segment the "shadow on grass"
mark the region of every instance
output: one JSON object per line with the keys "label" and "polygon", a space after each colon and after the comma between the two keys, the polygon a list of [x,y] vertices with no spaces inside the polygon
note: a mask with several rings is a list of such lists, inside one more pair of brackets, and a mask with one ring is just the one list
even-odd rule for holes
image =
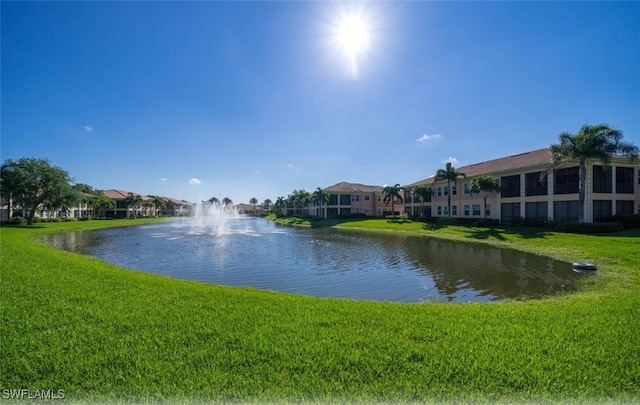
{"label": "shadow on grass", "polygon": [[31,229],[38,229],[47,228],[47,226],[40,224],[26,225],[2,223],[1,228],[10,228]]}
{"label": "shadow on grass", "polygon": [[[507,235],[516,235],[524,239],[543,238],[547,237],[549,235],[549,231],[543,228],[525,227],[473,227],[469,226],[461,232],[466,233],[467,238],[482,240],[487,240],[491,239],[503,241],[507,240]],[[428,222],[423,224],[423,230],[436,231],[447,227],[449,225]],[[457,225],[458,227],[462,227],[462,225]]]}

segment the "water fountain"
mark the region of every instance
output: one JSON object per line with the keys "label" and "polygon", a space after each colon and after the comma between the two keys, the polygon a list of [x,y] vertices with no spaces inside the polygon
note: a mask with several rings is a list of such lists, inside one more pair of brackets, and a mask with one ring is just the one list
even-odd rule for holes
{"label": "water fountain", "polygon": [[205,201],[193,204],[189,224],[191,228],[190,234],[207,234],[217,236],[221,236],[232,232],[232,228],[233,221],[241,217],[236,208],[230,203],[226,204],[215,201]]}

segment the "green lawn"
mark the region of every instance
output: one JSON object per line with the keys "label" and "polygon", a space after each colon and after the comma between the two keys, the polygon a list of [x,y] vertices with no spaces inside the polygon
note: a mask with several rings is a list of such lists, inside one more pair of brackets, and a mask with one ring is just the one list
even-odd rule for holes
{"label": "green lawn", "polygon": [[202,402],[206,401],[289,402],[505,402],[607,402],[640,402],[640,230],[597,236],[561,234],[538,229],[508,228],[425,227],[422,223],[389,223],[383,219],[336,223],[339,228],[359,228],[353,232],[405,232],[460,241],[492,244],[536,252],[569,261],[577,259],[598,263],[598,276],[588,278],[581,292],[551,299],[483,304],[403,304],[321,299],[184,281],[118,268],[89,257],[54,250],[35,241],[40,234],[64,230],[137,224],[143,221],[122,220],[50,224],[38,224],[31,228],[1,228],[0,385],[2,389],[63,389],[67,400],[86,402]]}

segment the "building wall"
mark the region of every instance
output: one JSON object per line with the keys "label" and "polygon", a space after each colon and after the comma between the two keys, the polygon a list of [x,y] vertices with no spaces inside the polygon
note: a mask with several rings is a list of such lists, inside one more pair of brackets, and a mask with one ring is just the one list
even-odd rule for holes
{"label": "building wall", "polygon": [[[487,218],[508,222],[514,217],[543,217],[539,211],[536,215],[530,214],[546,204],[546,219],[562,219],[572,221],[577,220],[576,206],[579,199],[578,193],[558,194],[555,189],[556,171],[549,173],[546,177],[546,195],[527,195],[527,174],[540,173],[544,169],[538,166],[500,173],[486,173],[501,179],[512,176],[518,176],[519,186],[519,194],[503,198],[502,193],[488,193],[486,202],[489,207]],[[615,159],[610,165],[612,188],[611,192],[594,192],[594,166],[603,166],[598,162],[587,163],[585,205],[585,222],[607,219],[602,217],[610,202],[610,215],[617,215],[624,209],[627,213],[640,214],[640,165],[637,161],[632,163],[622,159]],[[484,219],[483,204],[484,193],[476,194],[465,193],[465,182],[470,186],[473,177],[458,179],[456,193],[451,195],[451,217]],[[431,217],[448,217],[447,207],[446,182],[441,181],[430,184],[433,190],[432,202],[425,202],[424,206],[431,210]],[[619,192],[616,182],[616,172],[618,168],[633,168],[632,192]],[[419,213],[421,204],[418,200],[412,201],[405,205],[405,212],[412,214]],[[411,189],[405,188],[405,196],[410,195]],[[464,209],[468,205],[468,211]]]}

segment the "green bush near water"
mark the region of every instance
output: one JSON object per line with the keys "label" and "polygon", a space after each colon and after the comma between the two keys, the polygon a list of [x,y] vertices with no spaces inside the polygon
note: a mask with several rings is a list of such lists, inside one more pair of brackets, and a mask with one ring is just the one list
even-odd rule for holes
{"label": "green bush near water", "polygon": [[0,385],[4,388],[63,389],[67,400],[85,402],[190,402],[221,401],[244,402],[395,402],[515,402],[624,403],[640,401],[640,254],[640,230],[601,235],[573,235],[532,228],[480,228],[456,226],[435,226],[418,222],[390,223],[382,219],[336,222],[336,226],[360,232],[398,232],[526,250],[568,260],[594,261],[600,269],[595,277],[585,278],[582,292],[548,299],[488,304],[403,304],[321,299],[242,288],[233,288],[172,279],[119,268],[94,259],[56,250],[35,241],[40,234],[66,230],[150,223],[146,220],[88,221],[40,224],[30,227],[6,227],[1,229],[0,351],[2,355]]}

